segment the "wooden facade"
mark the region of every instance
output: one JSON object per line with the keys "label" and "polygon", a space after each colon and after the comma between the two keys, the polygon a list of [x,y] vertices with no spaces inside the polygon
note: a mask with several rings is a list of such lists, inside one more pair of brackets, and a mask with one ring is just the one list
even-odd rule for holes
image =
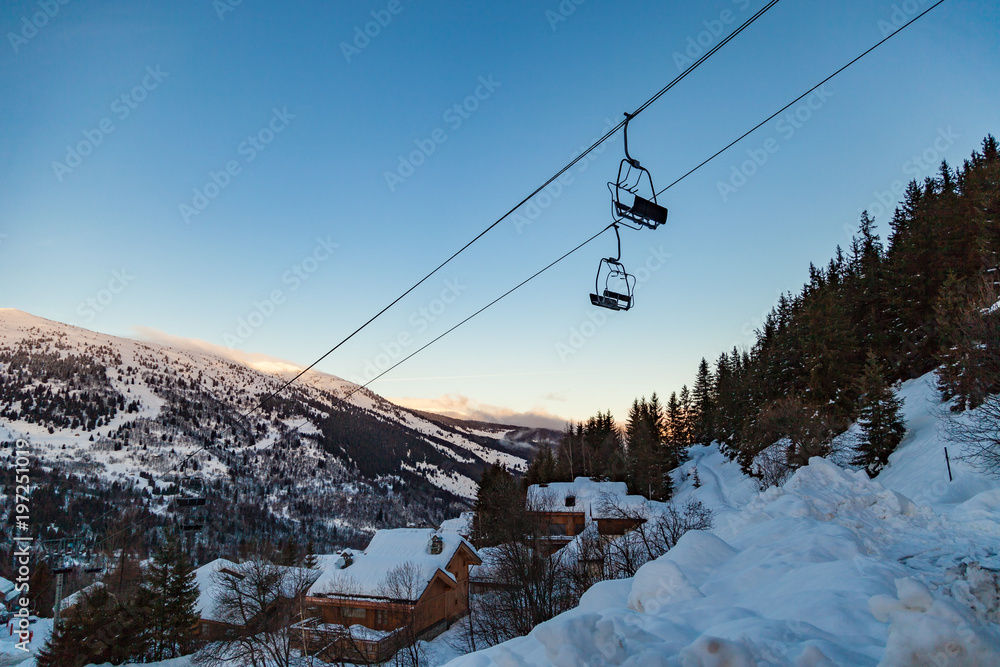
{"label": "wooden facade", "polygon": [[642,518],[596,518],[598,533],[603,537],[616,537],[624,535],[642,525],[646,520]]}
{"label": "wooden facade", "polygon": [[[328,660],[342,660],[346,658],[359,662],[380,662],[389,658],[398,650],[419,638],[428,638],[449,627],[454,621],[468,613],[469,597],[469,566],[482,564],[480,558],[471,548],[461,544],[443,570],[438,569],[414,601],[373,596],[330,594],[308,595],[305,599],[307,622],[300,624],[309,654]],[[371,637],[357,637],[347,632],[353,625],[375,631]],[[405,554],[400,554],[400,559],[405,561]]]}

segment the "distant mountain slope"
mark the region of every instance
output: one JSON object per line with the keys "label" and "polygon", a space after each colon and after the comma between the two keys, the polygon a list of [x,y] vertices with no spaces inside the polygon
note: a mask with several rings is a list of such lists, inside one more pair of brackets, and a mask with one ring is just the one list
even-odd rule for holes
{"label": "distant mountain slope", "polygon": [[[94,484],[118,484],[149,496],[152,511],[163,513],[168,504],[156,497],[181,478],[172,468],[198,449],[187,471],[188,485],[204,489],[227,522],[233,520],[233,506],[290,528],[308,526],[307,533],[325,542],[324,533],[339,537],[380,526],[441,521],[473,497],[482,468],[497,461],[514,470],[523,470],[533,448],[531,432],[511,426],[477,430],[397,406],[365,388],[355,392],[357,385],[328,374],[310,372],[244,421],[240,415],[292,377],[296,370],[276,365],[272,373],[211,354],[105,335],[9,309],[0,309],[0,441],[28,438],[44,466],[91,479]],[[154,489],[149,479],[165,475]]]}

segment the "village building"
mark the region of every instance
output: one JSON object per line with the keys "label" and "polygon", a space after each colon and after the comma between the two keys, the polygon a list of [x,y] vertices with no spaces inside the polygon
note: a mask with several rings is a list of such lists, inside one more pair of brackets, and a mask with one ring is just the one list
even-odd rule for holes
{"label": "village building", "polygon": [[529,513],[542,521],[544,535],[551,552],[566,546],[592,523],[596,524],[598,532],[602,539],[612,539],[625,534],[646,521],[645,514],[650,501],[641,496],[628,494],[625,482],[595,481],[587,477],[576,477],[573,482],[555,482],[529,486],[526,500]]}
{"label": "village building", "polygon": [[260,610],[250,618],[243,618],[226,610],[220,601],[226,591],[245,577],[245,572],[239,564],[221,557],[195,570],[195,580],[199,593],[195,609],[199,619],[195,634],[200,639],[210,641],[224,639],[230,631],[240,629],[264,621],[263,617],[273,608],[282,602],[296,604],[302,600],[295,600],[296,594],[292,585],[301,585],[300,580],[310,583],[320,576],[320,571],[272,565],[267,566],[287,571],[290,576],[283,578],[288,590],[273,591],[273,598],[265,609]]}
{"label": "village building", "polygon": [[15,583],[0,576],[0,607],[8,611],[13,611],[14,604],[20,594]]}
{"label": "village building", "polygon": [[293,636],[310,656],[330,661],[369,663],[386,661],[400,649],[419,639],[429,639],[443,631],[468,612],[469,568],[482,563],[474,547],[459,532],[438,532],[431,529],[378,530],[364,552],[346,551],[338,556],[321,558],[322,573],[305,595],[306,619],[293,627]]}

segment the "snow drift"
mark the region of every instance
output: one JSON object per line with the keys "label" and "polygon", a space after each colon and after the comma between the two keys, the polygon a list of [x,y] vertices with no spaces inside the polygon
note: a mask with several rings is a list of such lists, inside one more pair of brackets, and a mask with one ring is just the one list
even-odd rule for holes
{"label": "snow drift", "polygon": [[[758,493],[713,447],[693,447],[691,459],[676,472],[679,499],[697,498],[717,511],[714,530],[689,532],[664,556],[643,566],[632,579],[599,583],[587,592],[575,609],[538,626],[530,635],[452,661],[450,667],[541,665],[811,665],[1000,665],[997,572],[1000,568],[1000,483],[981,477],[961,462],[954,466],[955,482],[948,483],[938,428],[941,415],[931,375],[904,384],[901,390],[910,432],[879,480],[816,457],[781,486]],[[693,488],[690,472],[697,465],[701,486]]]}

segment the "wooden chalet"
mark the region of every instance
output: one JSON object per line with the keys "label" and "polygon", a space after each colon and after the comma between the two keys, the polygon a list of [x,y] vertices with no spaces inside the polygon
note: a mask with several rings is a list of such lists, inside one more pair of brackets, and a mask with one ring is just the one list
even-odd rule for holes
{"label": "wooden chalet", "polygon": [[305,601],[307,619],[293,627],[292,637],[309,655],[329,661],[347,660],[360,663],[383,662],[412,641],[436,636],[468,612],[469,568],[482,562],[474,547],[458,533],[438,532],[431,529],[378,530],[364,552],[347,551],[337,556],[321,558],[322,573],[307,593]]}
{"label": "wooden chalet", "polygon": [[531,485],[528,490],[527,499],[529,512],[542,520],[549,548],[552,552],[563,547],[582,533],[591,522],[596,523],[598,532],[604,540],[623,535],[645,522],[641,510],[649,502],[644,497],[628,494],[626,484],[622,482],[599,482],[586,477],[578,477],[572,482],[559,482]]}
{"label": "wooden chalet", "polygon": [[[297,604],[299,600],[292,591],[274,591],[274,598],[266,608],[252,618],[238,619],[226,614],[220,607],[218,600],[227,578],[243,579],[245,575],[240,565],[232,561],[220,558],[195,570],[195,579],[199,592],[196,609],[199,619],[194,635],[202,640],[211,641],[226,639],[233,631],[253,626],[264,621],[263,617],[272,612],[281,604]],[[269,567],[295,571],[308,582],[320,576],[320,572],[298,568],[288,568],[274,565]]]}

